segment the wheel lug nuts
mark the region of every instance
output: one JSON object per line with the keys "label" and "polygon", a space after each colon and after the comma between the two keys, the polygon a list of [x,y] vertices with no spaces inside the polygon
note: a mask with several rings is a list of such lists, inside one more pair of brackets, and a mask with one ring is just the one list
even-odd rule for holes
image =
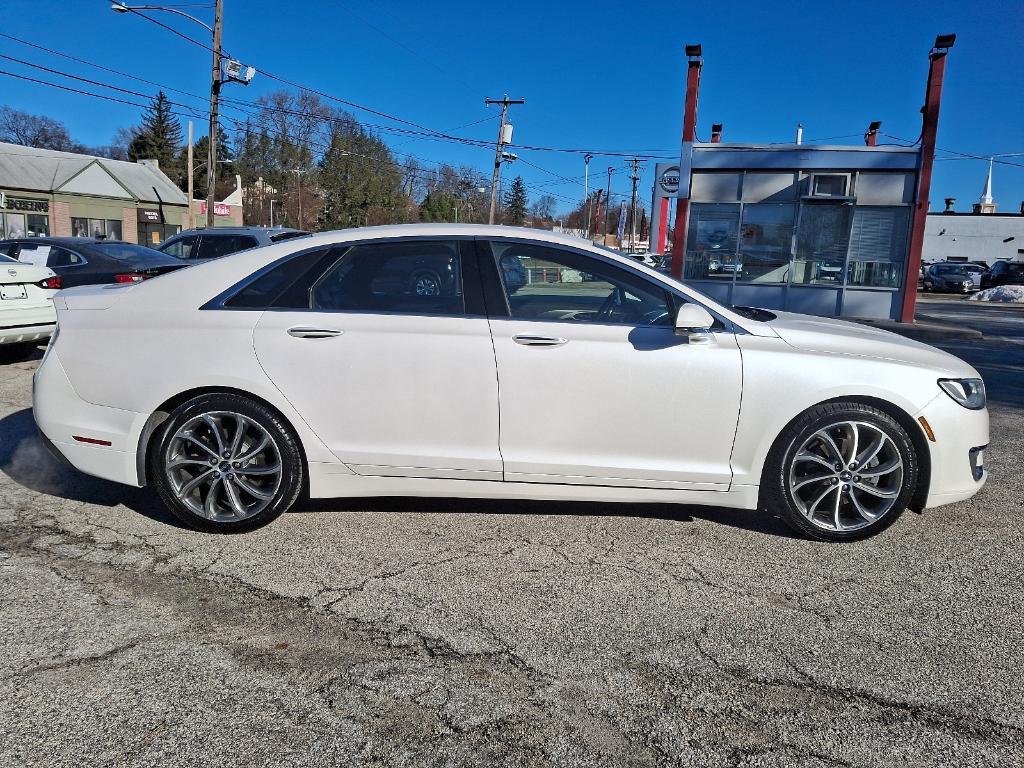
{"label": "wheel lug nuts", "polygon": [[229,459],[232,457],[231,456],[230,452],[225,451],[223,454],[223,458],[225,459]]}
{"label": "wheel lug nuts", "polygon": [[240,469],[242,465],[241,466],[241,462],[234,462],[233,464],[233,468],[236,469]]}
{"label": "wheel lug nuts", "polygon": [[854,482],[858,482],[861,480],[860,476],[854,476],[854,479],[853,477]]}
{"label": "wheel lug nuts", "polygon": [[218,460],[214,458],[211,458],[210,460],[210,464],[213,466],[215,466],[218,464]]}
{"label": "wheel lug nuts", "polygon": [[849,466],[849,467],[851,470],[856,468],[856,464],[855,462],[851,462]]}

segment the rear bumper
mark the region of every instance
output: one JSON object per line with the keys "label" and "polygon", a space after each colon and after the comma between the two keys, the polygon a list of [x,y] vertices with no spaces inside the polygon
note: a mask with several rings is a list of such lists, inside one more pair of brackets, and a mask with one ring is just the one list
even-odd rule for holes
{"label": "rear bumper", "polygon": [[934,442],[929,442],[931,461],[931,476],[928,495],[925,507],[930,508],[961,501],[975,495],[984,485],[987,479],[987,473],[984,468],[984,449],[989,445],[989,418],[987,410],[974,411],[961,407],[941,391],[916,417],[925,417],[936,438]]}
{"label": "rear bumper", "polygon": [[35,342],[46,340],[54,333],[55,323],[51,321],[46,323],[6,326],[0,325],[0,344],[14,344]]}
{"label": "rear bumper", "polygon": [[[140,486],[137,459],[138,440],[147,419],[147,415],[88,403],[77,395],[56,353],[51,349],[38,368],[33,380],[33,412],[36,423],[49,449],[58,453],[75,468],[90,475],[136,487]],[[84,441],[102,441],[108,445]]]}

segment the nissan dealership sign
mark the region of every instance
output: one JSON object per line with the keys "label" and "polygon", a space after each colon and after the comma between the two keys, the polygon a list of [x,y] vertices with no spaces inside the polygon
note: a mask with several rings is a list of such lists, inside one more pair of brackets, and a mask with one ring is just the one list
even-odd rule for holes
{"label": "nissan dealership sign", "polygon": [[678,193],[680,176],[679,171],[679,167],[675,165],[662,169],[662,165],[659,163],[657,182],[663,192],[669,196],[673,196]]}

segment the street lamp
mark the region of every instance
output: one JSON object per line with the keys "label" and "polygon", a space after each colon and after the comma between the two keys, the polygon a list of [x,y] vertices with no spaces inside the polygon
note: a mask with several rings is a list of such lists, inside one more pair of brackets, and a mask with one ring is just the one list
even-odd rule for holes
{"label": "street lamp", "polygon": [[[127,5],[119,0],[112,0],[111,10],[121,14],[144,11],[160,11],[174,14],[185,18],[203,27],[212,34],[212,61],[208,153],[208,173],[206,202],[207,226],[213,228],[215,220],[215,194],[218,126],[219,94],[222,83],[226,81],[240,82],[247,85],[255,73],[254,68],[245,66],[234,60],[228,60],[227,75],[226,79],[221,71],[223,53],[221,44],[223,12],[223,0],[216,0],[214,25],[210,26],[197,17],[175,8],[153,5]],[[193,201],[189,200],[190,214]]]}

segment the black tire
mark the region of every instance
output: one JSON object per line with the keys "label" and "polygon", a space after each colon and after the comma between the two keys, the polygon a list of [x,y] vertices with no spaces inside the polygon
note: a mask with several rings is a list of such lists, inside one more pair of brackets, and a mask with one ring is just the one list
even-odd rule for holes
{"label": "black tire", "polygon": [[[874,535],[888,528],[905,511],[914,493],[919,473],[919,462],[911,439],[902,426],[889,414],[872,406],[855,402],[832,402],[813,407],[792,421],[778,437],[768,456],[762,478],[761,502],[765,511],[777,514],[791,527],[808,538],[833,542],[854,541]],[[810,517],[798,506],[790,487],[792,480],[807,478],[791,478],[796,466],[814,465],[813,461],[800,465],[793,463],[797,452],[820,431],[851,422],[867,425],[863,431],[888,436],[890,444],[878,439],[893,456],[894,464],[896,451],[902,464],[900,477],[895,487],[888,492],[894,493],[892,506],[874,520],[858,514],[847,496],[871,481],[865,481],[859,486],[849,481],[862,479],[858,476],[827,481],[836,484],[836,493],[840,494],[838,520],[844,520],[849,512],[853,523],[863,526],[850,530],[828,528],[812,513]],[[823,469],[819,470],[823,477],[828,472],[840,473],[839,469]],[[845,463],[841,470],[843,476],[852,474]],[[845,454],[849,445],[838,445]],[[824,481],[818,487],[827,488]],[[866,453],[858,450],[859,457]]]}
{"label": "black tire", "polygon": [[22,362],[30,358],[38,349],[40,342],[36,341],[32,342],[21,342],[13,344],[6,344],[0,345],[0,364]]}
{"label": "black tire", "polygon": [[[267,524],[289,509],[298,498],[303,487],[305,470],[299,440],[290,426],[275,412],[258,402],[240,395],[225,393],[212,393],[198,396],[178,406],[156,432],[148,452],[149,476],[159,496],[170,512],[186,526],[199,530],[218,533],[238,533],[252,530]],[[182,444],[175,436],[183,426],[209,414],[220,414],[219,418],[240,416],[249,422],[246,428],[258,436],[260,429],[271,439],[264,455],[271,453],[279,459],[280,472],[274,475],[275,488],[266,489],[266,496],[273,494],[265,507],[242,519],[221,518],[211,519],[198,514],[186,501],[196,504],[198,500],[190,493],[185,501],[175,491],[176,481],[182,489],[181,480],[167,464],[172,458],[171,451],[179,449],[171,443]],[[220,470],[225,474],[222,481],[226,486],[233,474],[231,467],[209,467],[208,471]],[[247,496],[253,507],[257,507],[264,501],[254,496]],[[251,487],[258,487],[259,479],[245,478]],[[197,448],[196,457],[209,455]],[[234,486],[235,499],[239,498],[239,486]],[[221,489],[222,499],[227,502],[226,489]],[[195,489],[200,496],[205,482]],[[237,475],[245,475],[235,464]],[[200,468],[193,477],[206,471]],[[239,453],[247,449],[240,446]]]}

